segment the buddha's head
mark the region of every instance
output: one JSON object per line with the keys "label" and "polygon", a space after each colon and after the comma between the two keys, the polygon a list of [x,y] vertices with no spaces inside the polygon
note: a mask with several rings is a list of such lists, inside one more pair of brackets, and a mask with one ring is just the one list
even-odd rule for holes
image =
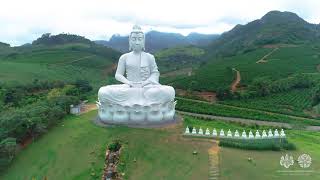
{"label": "buddha's head", "polygon": [[137,25],[136,24],[133,28],[133,29],[129,36],[129,48],[130,52],[132,50],[138,52],[145,50],[145,36],[141,29],[141,27]]}

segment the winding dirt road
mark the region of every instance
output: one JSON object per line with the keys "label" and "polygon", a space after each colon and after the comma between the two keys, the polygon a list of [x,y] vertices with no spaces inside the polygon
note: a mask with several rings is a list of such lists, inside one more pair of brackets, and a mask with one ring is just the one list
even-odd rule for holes
{"label": "winding dirt road", "polygon": [[239,71],[234,68],[233,67],[233,71],[236,71],[236,79],[232,82],[231,87],[231,91],[234,92],[237,90],[237,86],[238,86],[241,80],[241,78],[240,71]]}

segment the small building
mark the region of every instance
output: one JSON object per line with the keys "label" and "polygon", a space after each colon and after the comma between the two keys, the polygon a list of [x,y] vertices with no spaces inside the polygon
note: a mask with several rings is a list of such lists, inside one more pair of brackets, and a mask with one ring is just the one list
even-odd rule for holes
{"label": "small building", "polygon": [[81,105],[75,105],[77,106],[71,105],[70,106],[70,113],[73,114],[77,115],[80,114],[81,110]]}
{"label": "small building", "polygon": [[70,113],[76,115],[78,115],[82,113],[80,112],[84,112],[86,108],[86,103],[89,101],[87,100],[83,101],[79,104],[77,105],[70,105]]}

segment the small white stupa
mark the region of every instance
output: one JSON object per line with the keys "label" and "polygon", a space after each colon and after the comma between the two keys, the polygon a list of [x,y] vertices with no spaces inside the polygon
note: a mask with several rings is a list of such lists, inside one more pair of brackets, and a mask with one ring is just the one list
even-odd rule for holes
{"label": "small white stupa", "polygon": [[212,136],[217,136],[217,132],[215,128],[214,127],[212,134]]}
{"label": "small white stupa", "polygon": [[193,127],[192,132],[192,134],[197,134],[195,127]]}
{"label": "small white stupa", "polygon": [[223,128],[222,130],[221,128],[219,136],[222,137],[226,136],[225,135]]}
{"label": "small white stupa", "polygon": [[247,136],[245,130],[243,130],[241,137],[243,138],[247,138]]}
{"label": "small white stupa", "polygon": [[201,135],[203,135],[203,131],[201,127],[200,128],[198,134]]}
{"label": "small white stupa", "polygon": [[283,129],[281,129],[280,133],[280,137],[286,137],[286,135]]}
{"label": "small white stupa", "polygon": [[278,138],[279,136],[278,130],[276,128],[274,132],[274,137]]}
{"label": "small white stupa", "polygon": [[251,130],[249,132],[249,139],[253,139],[254,137],[254,136]]}
{"label": "small white stupa", "polygon": [[268,134],[268,138],[272,138],[273,136],[272,130],[270,129],[269,128]]}
{"label": "small white stupa", "polygon": [[205,134],[205,135],[210,136],[210,131],[207,127]]}
{"label": "small white stupa", "polygon": [[263,130],[262,134],[262,138],[267,138],[268,137],[265,130]]}
{"label": "small white stupa", "polygon": [[187,126],[185,130],[185,134],[190,134],[189,127]]}
{"label": "small white stupa", "polygon": [[255,138],[259,139],[260,138],[261,138],[260,132],[257,130],[256,129]]}
{"label": "small white stupa", "polygon": [[230,138],[232,137],[232,133],[230,129],[229,129],[227,133],[227,137],[231,137]]}
{"label": "small white stupa", "polygon": [[239,138],[240,136],[238,130],[236,130],[234,134],[235,139],[236,138]]}

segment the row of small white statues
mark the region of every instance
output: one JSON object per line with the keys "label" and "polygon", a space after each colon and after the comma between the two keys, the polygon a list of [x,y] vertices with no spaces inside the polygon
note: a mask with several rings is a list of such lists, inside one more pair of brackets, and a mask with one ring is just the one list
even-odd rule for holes
{"label": "row of small white statues", "polygon": [[[277,129],[274,130],[274,134],[270,128],[268,132],[268,134],[264,129],[262,132],[262,136],[259,131],[260,130],[256,130],[255,136],[250,129],[248,136],[245,130],[243,130],[241,136],[240,135],[237,129],[234,134],[232,133],[230,129],[227,131],[227,135],[225,135],[225,133],[223,129],[221,129],[219,133],[219,137],[236,138],[247,138],[251,139],[258,138],[256,139],[263,138],[285,138],[286,135],[283,129],[282,128],[279,135],[279,133]],[[212,134],[208,128],[207,128],[205,132],[204,132],[202,128],[200,127],[198,131],[193,127],[191,133],[188,126],[185,131],[185,135],[200,135],[217,137],[218,135],[218,133],[216,129],[214,128],[212,132]]]}

